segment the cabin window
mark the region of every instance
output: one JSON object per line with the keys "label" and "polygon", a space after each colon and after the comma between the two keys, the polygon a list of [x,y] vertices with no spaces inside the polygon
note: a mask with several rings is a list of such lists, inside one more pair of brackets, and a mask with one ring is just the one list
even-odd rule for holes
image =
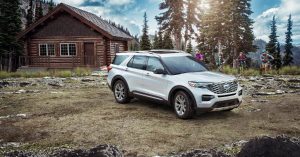
{"label": "cabin window", "polygon": [[39,44],[39,52],[40,56],[54,56],[55,54],[55,48],[54,44]]}
{"label": "cabin window", "polygon": [[61,44],[60,45],[60,52],[62,56],[75,56],[77,51],[76,48],[76,44],[72,43],[63,43]]}

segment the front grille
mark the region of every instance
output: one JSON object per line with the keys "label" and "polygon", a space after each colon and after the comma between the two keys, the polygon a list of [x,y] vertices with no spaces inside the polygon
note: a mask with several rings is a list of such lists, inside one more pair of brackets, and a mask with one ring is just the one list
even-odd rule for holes
{"label": "front grille", "polygon": [[212,92],[218,94],[222,94],[231,93],[237,91],[238,85],[239,84],[235,81],[231,81],[233,82],[226,82],[218,83],[214,83],[208,86],[208,89]]}
{"label": "front grille", "polygon": [[232,99],[234,100],[230,100],[218,102],[215,103],[212,108],[219,108],[233,106],[239,104],[239,100],[237,99]]}

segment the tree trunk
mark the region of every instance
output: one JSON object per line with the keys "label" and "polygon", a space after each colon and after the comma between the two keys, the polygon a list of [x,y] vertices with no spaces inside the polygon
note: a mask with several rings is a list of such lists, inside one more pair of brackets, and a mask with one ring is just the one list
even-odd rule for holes
{"label": "tree trunk", "polygon": [[8,72],[12,72],[12,52],[13,51],[9,52],[9,59],[8,68]]}
{"label": "tree trunk", "polygon": [[2,56],[0,56],[0,71],[4,70],[3,69],[3,64],[2,66],[3,61],[2,60]]}
{"label": "tree trunk", "polygon": [[180,35],[174,34],[175,42],[175,49],[178,50],[182,50],[181,47],[181,39]]}

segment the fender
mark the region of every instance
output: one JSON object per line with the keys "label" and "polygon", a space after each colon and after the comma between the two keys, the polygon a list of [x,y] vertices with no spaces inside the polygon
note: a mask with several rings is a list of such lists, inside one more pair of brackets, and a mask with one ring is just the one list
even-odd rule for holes
{"label": "fender", "polygon": [[175,94],[174,91],[179,90],[185,91],[189,95],[193,102],[193,106],[196,110],[197,106],[196,101],[194,96],[191,91],[187,88],[183,86],[179,85],[177,86],[176,86],[171,89],[169,93],[168,100],[169,104],[173,105],[172,104],[172,96]]}
{"label": "fender", "polygon": [[129,91],[129,94],[131,97],[132,93],[131,94],[130,89],[126,80],[123,76],[119,75],[117,75],[113,77],[111,83],[112,81],[111,85],[110,89],[111,87],[111,90],[113,90],[114,82],[115,84],[116,80],[122,80],[125,84]]}

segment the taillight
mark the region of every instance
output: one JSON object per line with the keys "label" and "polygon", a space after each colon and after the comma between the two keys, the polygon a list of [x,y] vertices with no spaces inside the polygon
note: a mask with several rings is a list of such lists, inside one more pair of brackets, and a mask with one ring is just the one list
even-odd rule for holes
{"label": "taillight", "polygon": [[107,72],[109,72],[112,68],[110,64],[107,68]]}

